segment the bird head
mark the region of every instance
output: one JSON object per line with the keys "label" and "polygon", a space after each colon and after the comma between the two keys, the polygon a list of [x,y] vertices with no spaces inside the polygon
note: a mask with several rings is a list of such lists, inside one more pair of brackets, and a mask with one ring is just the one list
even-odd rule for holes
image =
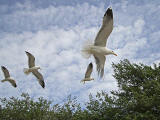
{"label": "bird head", "polygon": [[41,68],[39,67],[36,68],[41,70]]}
{"label": "bird head", "polygon": [[116,52],[115,54],[114,51],[110,51],[112,52],[110,53],[116,56],[117,56]]}
{"label": "bird head", "polygon": [[94,80],[94,78],[90,78],[90,80]]}

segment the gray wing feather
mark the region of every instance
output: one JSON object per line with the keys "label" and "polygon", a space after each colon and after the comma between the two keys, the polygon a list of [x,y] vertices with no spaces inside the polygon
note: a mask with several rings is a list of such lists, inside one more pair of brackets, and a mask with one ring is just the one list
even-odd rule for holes
{"label": "gray wing feather", "polygon": [[13,87],[17,87],[17,85],[15,81],[13,80],[8,81],[11,83]]}
{"label": "gray wing feather", "polygon": [[30,53],[26,51],[25,51],[28,57],[28,64],[29,68],[36,66],[35,65],[35,57]]}
{"label": "gray wing feather", "polygon": [[112,31],[113,29],[113,15],[111,7],[110,9],[109,7],[104,15],[103,20],[103,21],[102,25],[98,33],[97,32],[97,36],[96,36],[94,45],[96,46],[100,46],[105,47],[106,45],[107,39]]}
{"label": "gray wing feather", "polygon": [[32,73],[36,76],[38,80],[40,85],[44,88],[45,86],[44,80],[42,75],[39,71],[38,73],[38,70],[34,70]]}
{"label": "gray wing feather", "polygon": [[1,68],[4,74],[5,78],[11,77],[10,76],[9,71],[7,70],[8,69],[3,66],[1,66]]}
{"label": "gray wing feather", "polygon": [[97,71],[99,76],[101,77],[99,78],[102,78],[104,74],[104,68],[106,57],[102,55],[95,54],[94,56],[97,67]]}
{"label": "gray wing feather", "polygon": [[87,68],[87,70],[85,74],[85,78],[89,78],[93,70],[93,65],[94,64],[90,63]]}

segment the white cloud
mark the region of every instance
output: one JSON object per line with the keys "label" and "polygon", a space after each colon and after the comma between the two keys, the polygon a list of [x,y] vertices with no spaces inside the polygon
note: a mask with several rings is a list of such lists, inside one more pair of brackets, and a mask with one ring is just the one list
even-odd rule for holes
{"label": "white cloud", "polygon": [[134,23],[135,31],[137,34],[141,34],[143,29],[143,27],[145,23],[143,19],[139,19]]}

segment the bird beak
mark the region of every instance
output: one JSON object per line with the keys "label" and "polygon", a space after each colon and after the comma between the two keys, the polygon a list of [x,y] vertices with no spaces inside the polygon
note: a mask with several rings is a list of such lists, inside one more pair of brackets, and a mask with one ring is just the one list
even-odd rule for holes
{"label": "bird beak", "polygon": [[118,55],[114,53],[115,57],[116,56]]}

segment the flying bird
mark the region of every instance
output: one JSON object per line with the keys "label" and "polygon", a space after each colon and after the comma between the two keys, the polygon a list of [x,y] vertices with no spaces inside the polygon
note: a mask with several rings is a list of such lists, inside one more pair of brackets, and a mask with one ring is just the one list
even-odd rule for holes
{"label": "flying bird", "polygon": [[116,56],[118,55],[111,50],[107,48],[106,47],[107,38],[108,38],[113,29],[113,14],[111,6],[110,9],[109,7],[104,15],[102,25],[94,41],[94,44],[90,43],[87,43],[83,46],[82,51],[82,56],[86,58],[88,58],[92,55],[94,56],[97,67],[97,71],[100,78],[102,78],[104,75],[104,68],[106,57],[104,56],[112,54]]}
{"label": "flying bird", "polygon": [[17,87],[16,83],[14,79],[10,77],[9,71],[7,70],[8,69],[3,66],[1,66],[1,68],[4,74],[5,79],[1,80],[1,82],[5,82],[6,81],[10,82],[13,87]]}
{"label": "flying bird", "polygon": [[38,69],[42,69],[40,67],[36,66],[35,65],[35,57],[30,53],[26,51],[25,50],[27,57],[28,55],[28,64],[29,68],[24,68],[24,73],[27,75],[31,73],[37,78],[40,85],[44,88],[45,86],[44,79],[42,75],[38,70]]}
{"label": "flying bird", "polygon": [[93,65],[94,64],[90,63],[87,68],[85,75],[85,78],[82,80],[80,81],[83,82],[85,85],[85,81],[90,81],[95,79],[90,77],[93,70]]}

